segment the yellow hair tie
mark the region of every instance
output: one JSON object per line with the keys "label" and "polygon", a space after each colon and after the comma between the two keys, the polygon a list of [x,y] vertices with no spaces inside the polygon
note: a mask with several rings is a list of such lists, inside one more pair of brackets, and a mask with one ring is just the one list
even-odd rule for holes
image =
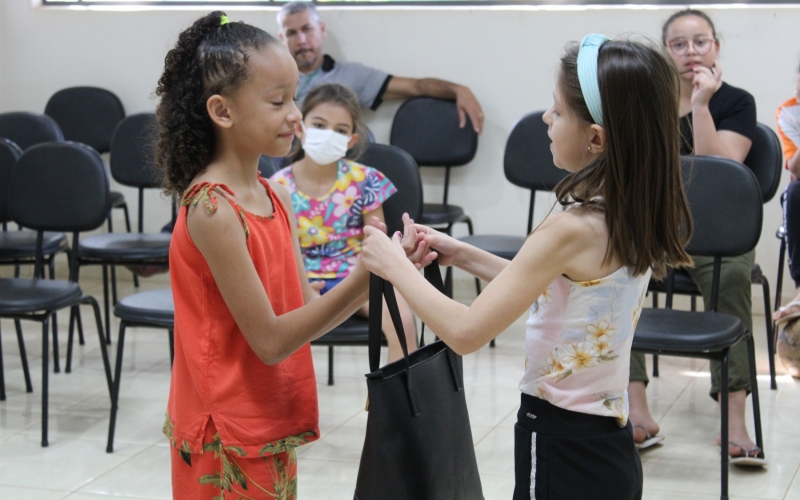
{"label": "yellow hair tie", "polygon": [[223,26],[230,23],[229,19],[226,15],[222,15],[220,19],[220,25]]}

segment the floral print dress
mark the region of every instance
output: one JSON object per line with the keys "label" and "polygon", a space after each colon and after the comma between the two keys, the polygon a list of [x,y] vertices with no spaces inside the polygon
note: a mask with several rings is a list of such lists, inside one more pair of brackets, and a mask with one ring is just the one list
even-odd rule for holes
{"label": "floral print dress", "polygon": [[633,277],[631,268],[623,267],[605,278],[588,281],[572,281],[562,275],[554,281],[531,308],[526,335],[526,371],[518,387],[522,392],[545,400],[559,407],[572,411],[616,418],[621,427],[626,425],[629,411],[627,396],[630,352],[633,336],[646,294],[651,272]]}
{"label": "floral print dress", "polygon": [[338,163],[337,180],[326,195],[320,198],[310,197],[298,189],[293,176],[293,164],[279,171],[270,178],[286,187],[290,194],[298,225],[298,235],[308,277],[313,280],[330,279],[341,279],[348,276],[362,248],[363,238],[364,215],[375,210],[398,190],[379,170],[342,158]]}

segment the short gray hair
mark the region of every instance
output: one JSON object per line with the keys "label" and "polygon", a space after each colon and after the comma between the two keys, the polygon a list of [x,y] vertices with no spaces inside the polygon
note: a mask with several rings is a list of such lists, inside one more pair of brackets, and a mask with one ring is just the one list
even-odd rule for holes
{"label": "short gray hair", "polygon": [[316,7],[312,1],[308,0],[296,0],[284,4],[276,16],[279,30],[283,30],[283,21],[286,16],[300,13],[306,11],[310,11],[310,17],[318,23],[321,21]]}

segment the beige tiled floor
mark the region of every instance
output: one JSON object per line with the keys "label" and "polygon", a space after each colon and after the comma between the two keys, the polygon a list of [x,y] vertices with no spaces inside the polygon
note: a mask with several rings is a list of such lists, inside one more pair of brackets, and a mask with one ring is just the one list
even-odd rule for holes
{"label": "beige tiled floor", "polygon": [[[169,450],[161,429],[169,385],[170,370],[166,331],[132,328],[127,336],[114,454],[105,453],[109,404],[96,332],[88,323],[86,345],[77,348],[72,373],[50,374],[50,447],[40,448],[41,396],[41,329],[31,322],[25,325],[25,338],[35,392],[26,395],[12,321],[2,320],[2,344],[8,400],[0,403],[0,499],[75,500],[97,500],[110,495],[120,498],[170,499]],[[718,410],[707,395],[709,377],[705,361],[662,357],[661,377],[653,380],[649,390],[650,405],[666,437],[664,445],[642,452],[646,499],[712,500],[718,497],[718,451],[714,443],[719,421]],[[314,347],[313,351],[319,382],[322,440],[299,450],[299,490],[301,499],[351,500],[366,421],[364,406],[366,390],[363,374],[368,370],[365,348],[336,348],[336,386],[326,386],[327,349]],[[522,370],[524,323],[521,319],[497,339],[497,349],[484,348],[464,359],[465,381],[478,462],[486,499],[510,499],[513,489],[513,451],[512,432],[519,395],[516,386]],[[770,466],[762,471],[731,468],[731,499],[800,499],[800,438],[795,418],[800,409],[800,386],[779,368],[779,391],[769,391],[763,317],[756,317],[760,383],[765,444]],[[59,315],[61,359],[66,351],[66,314]],[[83,283],[85,291],[101,297],[100,283],[90,278]],[[470,281],[457,281],[465,301],[471,297]],[[145,280],[141,289],[162,288],[166,280]],[[121,294],[133,293],[132,285],[123,282]]]}

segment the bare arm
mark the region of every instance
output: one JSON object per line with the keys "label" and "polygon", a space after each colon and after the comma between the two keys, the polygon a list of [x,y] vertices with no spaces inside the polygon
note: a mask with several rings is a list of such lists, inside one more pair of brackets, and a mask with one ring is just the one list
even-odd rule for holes
{"label": "bare arm", "polygon": [[481,106],[469,88],[448,81],[432,78],[425,78],[419,79],[400,77],[392,77],[383,96],[384,99],[404,99],[421,96],[425,96],[456,101],[461,127],[466,126],[466,117],[469,116],[475,130],[479,135],[483,130],[484,118]]}
{"label": "bare arm", "polygon": [[[219,203],[216,213],[211,214],[202,208],[190,210],[187,219],[189,234],[197,247],[203,255],[226,304],[248,344],[264,363],[272,365],[285,359],[307,342],[323,334],[326,328],[332,323],[331,319],[343,316],[347,310],[354,311],[364,300],[368,283],[368,273],[361,265],[357,265],[349,277],[323,297],[280,316],[276,315],[248,252],[244,233],[237,215],[228,203]],[[295,260],[299,263],[298,271],[305,296],[309,287],[295,237],[294,241]],[[287,210],[291,212],[291,204],[287,203]],[[292,215],[292,228],[295,223]]]}
{"label": "bare arm", "polygon": [[714,66],[714,70],[703,66],[694,67],[695,74],[693,83],[692,104],[692,122],[694,138],[694,153],[700,155],[712,155],[726,157],[742,163],[747,155],[752,144],[751,140],[741,134],[727,130],[717,131],[708,106],[711,98],[721,83],[722,69],[718,60]]}
{"label": "bare arm", "polygon": [[570,270],[571,262],[579,260],[586,248],[592,246],[583,235],[586,231],[567,213],[552,214],[549,222],[542,225],[533,236],[528,238],[517,257],[504,268],[470,306],[463,305],[441,294],[407,263],[399,247],[377,232],[370,230],[362,255],[367,268],[392,282],[422,320],[458,354],[467,354],[475,351],[506,329],[540,296],[554,279]]}

